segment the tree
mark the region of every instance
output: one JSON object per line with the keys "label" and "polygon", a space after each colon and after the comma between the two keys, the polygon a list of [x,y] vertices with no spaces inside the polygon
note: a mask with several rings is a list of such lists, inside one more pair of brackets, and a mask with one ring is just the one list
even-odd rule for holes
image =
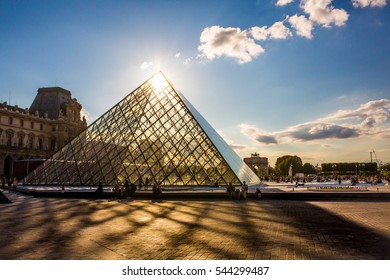
{"label": "tree", "polygon": [[308,163],[305,163],[302,168],[302,172],[307,175],[308,174],[316,174],[316,172],[315,168],[312,164]]}
{"label": "tree", "polygon": [[384,176],[388,177],[386,176],[390,176],[390,163],[386,163],[388,164],[381,165],[379,168],[380,175]]}
{"label": "tree", "polygon": [[345,163],[341,162],[342,163],[322,163],[321,165],[323,174],[328,175],[372,175],[377,174],[377,163],[375,162],[371,163],[349,162]]}
{"label": "tree", "polygon": [[281,157],[277,158],[275,165],[275,171],[277,175],[282,176],[288,176],[289,174],[289,169],[291,165],[292,167],[293,174],[294,174],[298,172],[301,172],[302,168],[302,162],[301,158],[295,155],[294,156],[288,155],[286,155]]}
{"label": "tree", "polygon": [[275,169],[270,166],[268,168],[268,172],[269,176],[273,176],[275,173]]}

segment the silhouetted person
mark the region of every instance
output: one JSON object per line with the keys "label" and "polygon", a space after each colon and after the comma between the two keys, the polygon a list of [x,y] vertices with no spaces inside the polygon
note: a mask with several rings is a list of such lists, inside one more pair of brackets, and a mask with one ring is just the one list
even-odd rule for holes
{"label": "silhouetted person", "polygon": [[17,184],[17,180],[15,176],[12,183],[12,187],[15,191]]}
{"label": "silhouetted person", "polygon": [[95,192],[95,193],[99,195],[103,194],[104,190],[103,189],[102,184],[100,181],[98,187]]}
{"label": "silhouetted person", "polygon": [[262,194],[260,189],[258,188],[256,188],[256,192],[258,199],[260,199]]}
{"label": "silhouetted person", "polygon": [[130,195],[133,196],[136,191],[137,188],[135,184],[131,183],[130,186]]}
{"label": "silhouetted person", "polygon": [[126,178],[123,186],[124,191],[123,189],[123,196],[126,197],[131,195],[131,191],[130,184],[129,184],[127,179]]}
{"label": "silhouetted person", "polygon": [[160,185],[154,184],[152,188],[152,197],[155,198],[161,198],[162,196],[162,187]]}
{"label": "silhouetted person", "polygon": [[148,188],[149,183],[149,179],[147,176],[145,179],[145,185],[144,183],[145,189],[146,191]]}
{"label": "silhouetted person", "polygon": [[243,185],[241,189],[241,194],[245,200],[247,198],[248,188],[248,186],[245,181],[243,181]]}
{"label": "silhouetted person", "polygon": [[114,186],[113,190],[114,192],[114,197],[116,198],[120,198],[122,197],[122,193],[120,187],[118,183],[117,182]]}
{"label": "silhouetted person", "polygon": [[153,198],[157,198],[157,184],[154,184],[152,187],[152,196]]}
{"label": "silhouetted person", "polygon": [[157,198],[161,198],[162,196],[162,189],[161,185],[158,185],[157,188]]}
{"label": "silhouetted person", "polygon": [[236,198],[235,188],[233,187],[231,182],[229,182],[226,192],[227,192],[227,196],[231,199]]}

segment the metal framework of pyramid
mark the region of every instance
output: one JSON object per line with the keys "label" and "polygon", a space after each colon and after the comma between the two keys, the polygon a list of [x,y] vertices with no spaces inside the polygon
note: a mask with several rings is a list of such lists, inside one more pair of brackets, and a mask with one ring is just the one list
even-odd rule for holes
{"label": "metal framework of pyramid", "polygon": [[150,184],[158,184],[172,186],[209,186],[216,183],[221,186],[225,186],[230,182],[234,185],[241,185],[244,180],[250,184],[258,183],[258,178],[188,101],[180,92],[175,89],[162,73],[158,72],[148,80],[119,102],[93,123],[69,143],[47,160],[23,180],[25,185],[95,186],[100,182],[105,185],[113,185],[125,179],[136,184],[147,177]]}

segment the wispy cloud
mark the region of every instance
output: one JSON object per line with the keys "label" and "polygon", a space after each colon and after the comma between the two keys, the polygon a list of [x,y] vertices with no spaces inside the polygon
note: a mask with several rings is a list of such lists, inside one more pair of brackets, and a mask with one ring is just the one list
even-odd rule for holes
{"label": "wispy cloud", "polygon": [[360,127],[365,128],[369,127],[373,127],[377,124],[382,124],[388,122],[390,113],[390,99],[379,99],[370,101],[359,106],[359,108],[352,110],[340,110],[319,120],[324,121],[349,120],[355,120],[360,121]]}
{"label": "wispy cloud", "polygon": [[243,150],[247,148],[247,146],[240,144],[235,143],[232,139],[226,137],[222,131],[217,131],[218,133],[225,141],[230,147],[236,151],[238,151]]}
{"label": "wispy cloud", "polygon": [[256,141],[260,143],[269,144],[276,144],[278,143],[275,136],[270,133],[268,133],[264,132],[252,125],[246,124],[241,124],[240,127],[240,132],[251,139]]}
{"label": "wispy cloud", "polygon": [[386,6],[387,2],[387,0],[352,0],[352,3],[355,8],[376,7],[382,7]]}
{"label": "wispy cloud", "polygon": [[348,126],[329,123],[315,122],[314,123],[304,124],[299,125],[289,128],[286,132],[279,133],[279,137],[282,137],[294,141],[308,141],[324,139],[342,139],[358,137],[360,132],[355,128],[348,127]]}
{"label": "wispy cloud", "polygon": [[362,136],[376,136],[384,138],[390,138],[390,99],[381,99],[367,102],[354,109],[337,111],[325,117],[290,127],[283,131],[271,132],[264,132],[252,125],[244,124],[241,125],[241,133],[253,140],[265,144],[274,144],[294,141],[303,142],[327,139],[341,139],[356,138]]}
{"label": "wispy cloud", "polygon": [[293,0],[278,0],[275,5],[278,6],[284,6],[289,4],[295,1]]}
{"label": "wispy cloud", "polygon": [[334,145],[328,144],[322,144],[321,146],[325,148],[330,148]]}
{"label": "wispy cloud", "polygon": [[191,63],[193,59],[192,57],[187,57],[189,58],[185,58],[183,62],[184,65],[187,65]]}
{"label": "wispy cloud", "polygon": [[153,66],[154,64],[154,62],[143,62],[140,67],[140,68],[144,70],[149,68]]}

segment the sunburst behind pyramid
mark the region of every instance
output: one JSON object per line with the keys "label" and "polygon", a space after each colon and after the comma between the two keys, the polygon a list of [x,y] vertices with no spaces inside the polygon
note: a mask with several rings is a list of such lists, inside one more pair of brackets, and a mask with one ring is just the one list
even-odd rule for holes
{"label": "sunburst behind pyramid", "polygon": [[230,182],[234,185],[241,185],[244,180],[250,184],[258,183],[257,177],[181,93],[175,89],[162,73],[158,72],[114,106],[98,119],[79,135],[26,177],[22,182],[26,185],[96,186],[99,182],[105,185],[113,185],[119,181],[126,179],[133,183],[138,183],[141,178],[144,182],[147,177],[150,184],[154,183],[172,186],[208,186],[216,183],[224,187]]}

